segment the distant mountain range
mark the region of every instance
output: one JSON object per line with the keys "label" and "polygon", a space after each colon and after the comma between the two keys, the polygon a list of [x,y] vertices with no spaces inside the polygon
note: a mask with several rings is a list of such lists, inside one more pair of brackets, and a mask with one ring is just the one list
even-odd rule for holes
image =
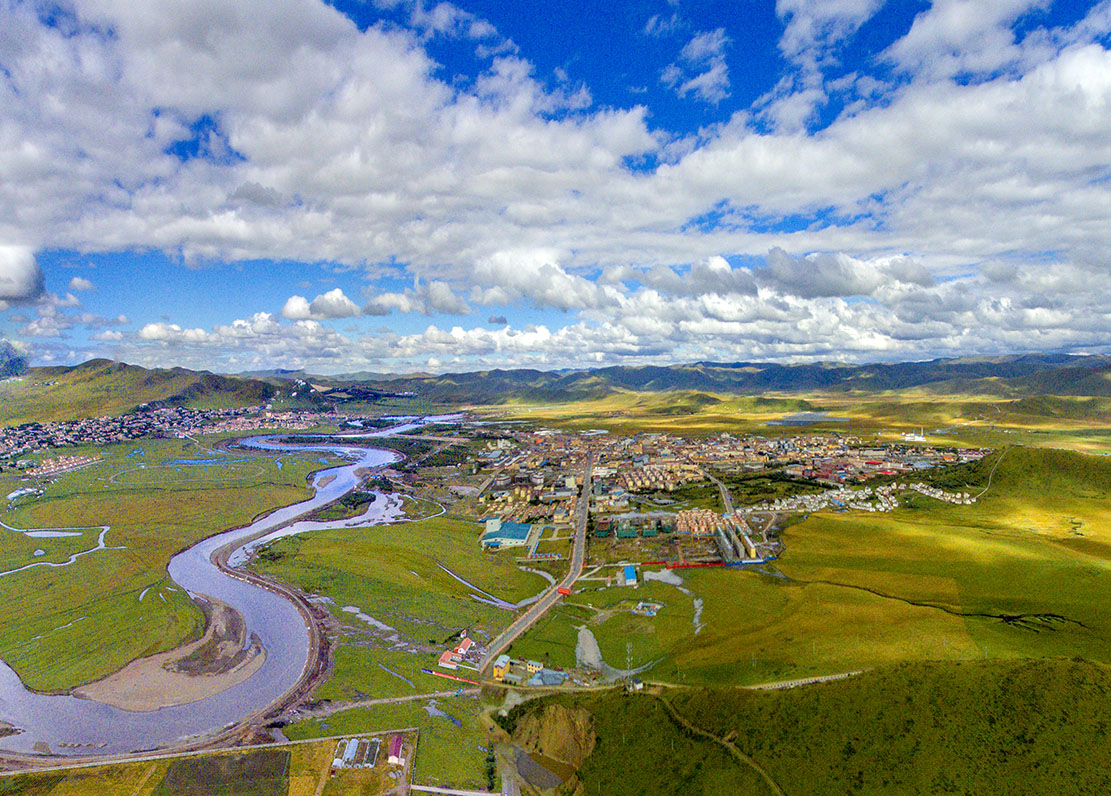
{"label": "distant mountain range", "polygon": [[1018,398],[1043,394],[1077,396],[1111,396],[1111,357],[1056,354],[1034,354],[996,357],[978,357],[884,364],[813,363],[789,365],[747,362],[729,363],[702,362],[668,366],[626,366],[554,372],[525,369],[484,371],[436,375],[415,375],[369,379],[378,387],[395,392],[414,392],[427,399],[446,402],[499,403],[509,400],[566,401],[603,397],[616,391],[692,391],[708,393],[750,395],[772,392],[857,391],[870,393],[918,388],[940,393],[986,394]]}
{"label": "distant mountain range", "polygon": [[[766,363],[698,363],[668,366],[617,367],[549,372],[525,369],[397,376],[369,373],[318,377],[301,370],[269,370],[231,376],[181,368],[151,369],[100,359],[69,367],[38,367],[27,369],[23,381],[7,389],[0,405],[0,425],[126,413],[141,404],[213,408],[273,403],[276,408],[326,408],[351,404],[376,404],[380,399],[412,393],[429,402],[448,404],[497,404],[509,401],[562,402],[600,398],[622,391],[674,393],[674,412],[695,411],[718,395],[796,394],[841,392],[878,393],[915,390],[954,395],[987,395],[1013,400],[1034,414],[1061,414],[1078,410],[1046,396],[1111,397],[1111,357],[1050,354],[932,360],[927,362],[855,365],[836,363],[785,365]],[[22,373],[26,364],[15,350],[0,349],[0,373]]]}

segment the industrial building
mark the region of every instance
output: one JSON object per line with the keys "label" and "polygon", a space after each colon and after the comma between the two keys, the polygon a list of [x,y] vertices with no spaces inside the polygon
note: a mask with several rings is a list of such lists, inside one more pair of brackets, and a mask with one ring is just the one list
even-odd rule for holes
{"label": "industrial building", "polygon": [[497,518],[486,519],[486,529],[481,538],[481,546],[485,549],[499,549],[524,546],[528,543],[531,530],[531,524],[504,521]]}

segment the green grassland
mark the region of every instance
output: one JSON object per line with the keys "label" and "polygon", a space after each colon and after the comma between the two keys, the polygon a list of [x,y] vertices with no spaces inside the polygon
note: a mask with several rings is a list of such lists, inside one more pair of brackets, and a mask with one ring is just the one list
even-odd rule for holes
{"label": "green grassland", "polygon": [[513,723],[551,701],[585,709],[591,713],[598,743],[577,774],[586,795],[618,793],[644,795],[692,793],[772,794],[769,784],[755,777],[753,768],[727,752],[730,745],[763,769],[784,794],[804,796],[947,794],[1007,795],[1020,794],[1097,794],[1111,789],[1110,745],[1111,673],[1103,665],[1065,660],[1013,662],[920,663],[889,667],[842,681],[784,691],[758,692],[735,689],[666,689],[661,696],[689,727],[681,726],[657,695],[615,692],[557,696],[520,706],[509,716]]}
{"label": "green grassland", "polygon": [[[432,665],[447,639],[465,627],[478,637],[494,635],[511,622],[511,612],[472,599],[473,590],[441,569],[441,565],[498,598],[514,603],[542,591],[548,584],[538,576],[518,570],[511,554],[484,553],[479,546],[480,524],[438,517],[418,521],[366,528],[327,530],[280,539],[259,554],[255,566],[260,571],[334,601],[334,613],[347,629],[347,639],[337,651],[336,675],[320,694],[323,698],[353,698],[360,695],[393,696],[412,693],[411,686],[377,666],[378,661],[411,680],[429,680],[418,668]],[[366,628],[352,614],[341,609],[352,605],[398,631],[412,643],[430,646],[428,654],[388,654],[381,644],[367,646],[358,630]]]}
{"label": "green grassland", "polygon": [[[322,467],[321,456],[283,456],[280,469],[270,457],[235,454],[225,458],[250,462],[230,465],[178,465],[171,462],[226,457],[183,440],[147,440],[71,451],[76,454],[105,454],[103,462],[58,477],[38,499],[21,498],[16,506],[0,513],[0,519],[17,528],[86,528],[80,537],[31,538],[10,531],[0,531],[0,572],[40,561],[62,562],[74,553],[95,548],[100,525],[111,526],[104,543],[111,549],[96,550],[63,567],[36,567],[0,577],[0,597],[6,619],[0,625],[0,656],[18,673],[28,687],[46,691],[63,690],[114,672],[134,658],[169,649],[200,632],[203,616],[189,598],[167,580],[166,565],[172,554],[207,536],[247,523],[259,514],[310,496],[307,475]],[[0,476],[0,495],[26,485],[15,472]],[[34,549],[44,550],[44,556],[34,557]]]}
{"label": "green grassland", "polygon": [[[923,388],[878,392],[843,392],[768,393],[760,397],[692,392],[616,392],[605,397],[562,403],[513,402],[479,409],[480,414],[571,430],[605,428],[617,433],[661,432],[696,437],[725,432],[780,436],[814,432],[857,435],[880,440],[894,440],[903,432],[925,429],[929,443],[994,447],[1016,444],[1047,447],[1066,447],[1085,452],[1111,452],[1111,399],[1063,396],[1003,397],[997,394],[942,394]],[[766,425],[770,422],[800,411],[825,411],[834,417],[848,418],[847,422],[820,421],[803,428]]]}
{"label": "green grassland", "polygon": [[[692,597],[669,585],[657,582],[644,582],[636,589],[629,587],[606,587],[601,582],[587,581],[578,584],[572,597],[556,606],[531,630],[513,644],[509,653],[517,658],[539,660],[551,666],[570,668],[574,666],[578,627],[585,626],[594,633],[605,661],[614,668],[625,669],[629,663],[634,668],[663,658],[665,667],[689,643],[694,633],[694,606]],[[662,606],[655,617],[635,614],[632,609],[641,601],[658,603]],[[655,667],[649,676],[655,678],[660,674]]]}
{"label": "green grassland", "polygon": [[664,490],[646,493],[629,493],[630,499],[641,503],[641,510],[655,511],[665,507],[668,511],[675,511],[686,509],[706,509],[717,512],[723,511],[724,507],[721,501],[720,489],[709,481],[686,482],[670,491]]}
{"label": "green grassland", "polygon": [[734,474],[718,473],[717,477],[724,482],[729,491],[735,506],[743,506],[756,504],[796,495],[821,492],[826,488],[814,483],[790,478],[778,472],[757,472],[752,474]]}

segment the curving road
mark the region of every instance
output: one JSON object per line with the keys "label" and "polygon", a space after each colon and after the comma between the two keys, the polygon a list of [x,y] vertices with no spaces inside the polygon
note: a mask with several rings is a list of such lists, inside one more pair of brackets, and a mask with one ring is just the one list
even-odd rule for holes
{"label": "curving road", "polygon": [[714,476],[705,468],[700,468],[703,475],[719,488],[724,509],[722,514],[733,514],[734,508],[731,496],[725,484],[720,480]]}
{"label": "curving road", "polygon": [[547,590],[538,601],[516,620],[500,635],[491,642],[479,666],[480,673],[485,674],[495,659],[509,648],[513,642],[532,626],[551,608],[561,599],[559,588],[570,589],[582,572],[585,555],[587,522],[592,484],[593,453],[587,455],[581,494],[576,512],[576,526],[570,568],[566,576]]}

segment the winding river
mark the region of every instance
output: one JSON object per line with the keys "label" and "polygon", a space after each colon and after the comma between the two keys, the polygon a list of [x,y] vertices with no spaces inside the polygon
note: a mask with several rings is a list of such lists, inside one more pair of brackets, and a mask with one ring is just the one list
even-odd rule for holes
{"label": "winding river", "polygon": [[[273,511],[249,525],[214,535],[173,556],[167,568],[172,579],[190,593],[208,595],[226,603],[243,614],[248,636],[255,634],[267,651],[263,666],[250,678],[215,695],[196,702],[139,713],[67,695],[45,695],[28,691],[12,669],[0,660],[0,719],[22,729],[21,733],[0,738],[0,750],[21,753],[43,752],[43,744],[55,755],[117,754],[176,746],[225,728],[277,701],[297,683],[308,662],[311,636],[299,611],[286,597],[221,572],[212,561],[212,554],[223,546],[260,536],[253,546],[288,533],[349,525],[352,521],[288,523],[316,508],[336,500],[359,485],[358,469],[381,467],[399,458],[396,452],[341,444],[346,440],[391,436],[443,418],[426,418],[374,432],[345,435],[304,435],[306,439],[322,440],[317,445],[281,443],[289,434],[247,438],[240,445],[268,451],[329,450],[349,463],[317,472],[312,480],[315,493],[311,499]],[[377,499],[358,524],[387,519],[398,510],[396,501]],[[239,546],[228,559],[232,566],[242,563],[247,557]]]}

